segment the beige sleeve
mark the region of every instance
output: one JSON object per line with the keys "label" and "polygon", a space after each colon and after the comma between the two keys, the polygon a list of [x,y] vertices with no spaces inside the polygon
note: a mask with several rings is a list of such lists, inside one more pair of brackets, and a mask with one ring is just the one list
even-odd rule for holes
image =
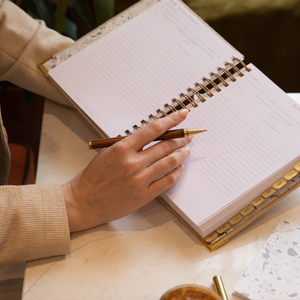
{"label": "beige sleeve", "polygon": [[26,185],[24,186],[0,186],[0,267],[6,265],[46,257],[66,254],[69,250],[70,236],[65,206],[61,188],[57,185]]}
{"label": "beige sleeve", "polygon": [[48,29],[43,21],[34,20],[30,16],[9,0],[0,0],[0,81],[8,81],[18,86],[55,101],[70,106],[70,102],[42,72],[37,65],[48,59],[54,55],[72,45],[74,41],[57,33],[55,30]]}

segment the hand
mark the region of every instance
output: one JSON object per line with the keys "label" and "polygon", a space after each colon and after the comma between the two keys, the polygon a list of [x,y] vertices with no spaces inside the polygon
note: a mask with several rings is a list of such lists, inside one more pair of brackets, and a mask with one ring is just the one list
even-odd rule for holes
{"label": "hand", "polygon": [[172,185],[177,182],[182,174],[183,162],[188,156],[191,149],[185,145],[192,141],[191,137],[162,141],[144,150],[143,147],[171,128],[176,126],[186,118],[189,110],[181,110],[161,119],[152,122],[132,135],[97,154],[85,169],[69,182],[61,186],[65,200],[70,230],[71,232],[87,229],[111,221],[118,219],[135,211],[149,202]]}

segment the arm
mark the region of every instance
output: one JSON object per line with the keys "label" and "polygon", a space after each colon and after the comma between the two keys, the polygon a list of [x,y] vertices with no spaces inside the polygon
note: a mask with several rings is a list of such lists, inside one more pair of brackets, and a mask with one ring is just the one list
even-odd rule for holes
{"label": "arm", "polygon": [[38,185],[25,185],[23,186],[0,186],[0,267],[9,264],[17,263],[49,256],[62,255],[68,253],[70,236],[63,195],[58,185],[48,185],[44,186]]}
{"label": "arm", "polygon": [[88,229],[123,217],[133,212],[149,202],[166,189],[178,181],[182,173],[183,163],[190,153],[190,148],[185,145],[192,141],[192,137],[162,141],[149,148],[142,150],[144,146],[163,133],[181,122],[186,118],[188,111],[183,110],[156,121],[138,131],[133,135],[98,153],[88,166],[73,179],[62,186],[52,185],[0,186],[0,266],[8,264],[50,256],[66,254],[69,246],[69,232]]}
{"label": "arm", "polygon": [[[0,186],[0,266],[50,256],[66,254],[69,247],[70,236],[65,204],[61,189],[58,185],[40,186],[30,185],[28,186]],[[19,86],[64,104],[70,105],[69,102],[44,74],[37,68],[38,64],[58,52],[74,43],[71,39],[61,36],[56,32],[47,28],[43,22],[34,20],[10,1],[0,0],[0,80],[6,80]],[[9,167],[9,155],[2,120],[0,115],[0,184],[6,184]]]}
{"label": "arm", "polygon": [[[64,254],[68,251],[69,239],[69,232],[83,230],[126,216],[152,200],[159,194],[175,183],[182,175],[183,161],[188,157],[190,150],[186,145],[191,141],[192,137],[160,142],[143,151],[143,147],[172,127],[176,126],[186,118],[188,111],[182,110],[162,119],[153,122],[131,136],[96,155],[89,165],[73,179],[69,182],[61,186],[0,186],[0,266],[43,257]],[[63,102],[65,98],[37,68],[37,64],[72,42],[68,39],[58,37],[56,33],[46,28],[43,22],[34,21],[10,2],[6,0],[0,0],[0,39],[9,42],[0,44],[0,80],[7,80],[50,98]]]}
{"label": "arm", "polygon": [[46,27],[45,22],[33,19],[12,2],[7,0],[0,0],[0,81],[8,81],[16,85],[55,101],[70,106],[70,102],[41,71],[38,67],[39,64],[59,52],[72,45],[74,41]]}

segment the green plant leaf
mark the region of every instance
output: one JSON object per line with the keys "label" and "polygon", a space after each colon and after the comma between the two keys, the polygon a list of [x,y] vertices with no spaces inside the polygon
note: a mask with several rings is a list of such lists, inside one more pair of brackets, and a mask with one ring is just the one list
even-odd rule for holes
{"label": "green plant leaf", "polygon": [[34,4],[31,4],[33,5],[28,5],[30,6],[26,7],[26,11],[32,18],[37,19],[42,19],[42,18],[36,8]]}
{"label": "green plant leaf", "polygon": [[33,0],[36,6],[37,10],[41,17],[45,22],[48,28],[55,29],[55,16],[50,0]]}
{"label": "green plant leaf", "polygon": [[55,19],[55,30],[60,33],[62,33],[63,32],[65,20],[68,3],[68,0],[57,0],[56,21]]}
{"label": "green plant leaf", "polygon": [[98,26],[102,24],[109,19],[113,17],[114,13],[114,0],[93,0],[94,10],[95,11],[96,25]]}
{"label": "green plant leaf", "polygon": [[69,0],[70,3],[76,12],[85,23],[90,31],[91,30],[94,28],[93,24],[93,20],[90,17],[86,10],[85,6],[83,5],[81,0]]}
{"label": "green plant leaf", "polygon": [[77,40],[77,26],[74,22],[67,18],[66,17],[64,24],[63,33],[74,40]]}

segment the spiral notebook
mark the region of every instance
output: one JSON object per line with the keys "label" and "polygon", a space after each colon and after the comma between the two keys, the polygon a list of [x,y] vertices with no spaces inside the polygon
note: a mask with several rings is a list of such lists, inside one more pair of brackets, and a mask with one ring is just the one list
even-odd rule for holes
{"label": "spiral notebook", "polygon": [[244,57],[179,0],[149,0],[140,2],[81,39],[75,45],[42,64],[41,68],[60,88],[77,107],[82,114],[102,133],[111,137],[133,133],[156,119],[161,118],[177,110],[187,107],[191,112],[181,128],[203,128],[208,130],[205,134],[197,135],[191,144],[192,152],[185,164],[184,173],[180,181],[160,196],[163,203],[190,227],[211,251],[217,248],[300,185],[300,106],[287,95],[252,64],[245,65]]}

